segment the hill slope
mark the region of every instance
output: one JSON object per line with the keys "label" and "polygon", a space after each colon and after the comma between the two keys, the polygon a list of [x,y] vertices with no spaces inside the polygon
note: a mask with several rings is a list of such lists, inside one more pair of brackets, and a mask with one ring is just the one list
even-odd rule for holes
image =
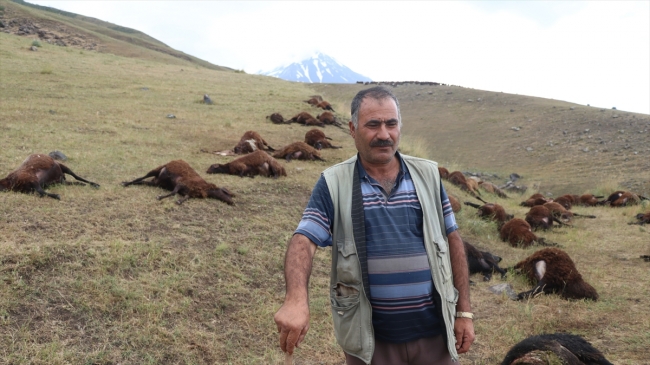
{"label": "hill slope", "polygon": [[[443,85],[439,86],[408,84],[392,88],[400,101],[404,124],[404,135],[420,138],[434,160],[460,169],[495,173],[503,178],[497,183],[504,183],[513,171],[525,176],[524,183],[535,189],[556,194],[581,193],[597,185],[621,186],[644,194],[650,195],[650,115],[596,108],[562,101]],[[314,89],[332,96],[334,100],[348,103],[357,91],[368,86],[358,85],[312,85]]]}
{"label": "hill slope", "polygon": [[97,19],[38,5],[27,3],[21,0],[6,1],[2,0],[0,4],[4,9],[0,14],[0,21],[5,25],[2,29],[4,32],[41,40],[45,42],[62,46],[67,46],[144,59],[158,60],[170,63],[200,66],[215,70],[234,71],[230,68],[214,65],[208,62],[174,49],[159,41],[139,31],[110,23]]}

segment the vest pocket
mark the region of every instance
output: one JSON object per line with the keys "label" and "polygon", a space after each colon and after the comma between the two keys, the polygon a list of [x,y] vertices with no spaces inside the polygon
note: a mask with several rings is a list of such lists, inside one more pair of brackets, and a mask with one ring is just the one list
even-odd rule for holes
{"label": "vest pocket", "polygon": [[347,283],[350,285],[360,284],[362,276],[358,257],[356,253],[356,248],[354,242],[350,240],[338,240],[337,245],[338,254],[337,261],[337,280],[340,282]]}
{"label": "vest pocket", "polygon": [[443,282],[447,282],[451,279],[452,273],[450,265],[450,260],[448,252],[448,245],[444,237],[440,236],[435,236],[433,239],[437,249],[437,263],[441,270],[443,277]]}
{"label": "vest pocket", "polygon": [[[361,350],[361,311],[359,310],[360,300],[358,289],[339,283],[332,290],[331,296],[332,314],[336,338],[338,343],[344,351],[351,353],[355,353]],[[336,294],[345,294],[343,296]]]}

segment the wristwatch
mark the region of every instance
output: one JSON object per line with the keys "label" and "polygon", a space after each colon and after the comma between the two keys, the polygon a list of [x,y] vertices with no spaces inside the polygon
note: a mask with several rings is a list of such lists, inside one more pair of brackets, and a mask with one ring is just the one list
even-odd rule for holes
{"label": "wristwatch", "polygon": [[469,312],[456,312],[456,318],[466,318],[473,319],[474,315],[473,313]]}

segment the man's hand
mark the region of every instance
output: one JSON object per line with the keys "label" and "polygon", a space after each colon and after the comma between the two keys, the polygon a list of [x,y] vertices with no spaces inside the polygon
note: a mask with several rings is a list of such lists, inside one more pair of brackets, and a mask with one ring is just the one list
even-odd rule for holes
{"label": "man's hand", "polygon": [[294,348],[298,346],[303,340],[309,328],[308,282],[311,271],[313,258],[316,251],[316,245],[305,236],[300,234],[295,234],[289,243],[285,259],[285,268],[286,294],[284,303],[276,313],[274,317],[280,336],[280,346],[283,352],[293,354]]}
{"label": "man's hand", "polygon": [[456,318],[454,327],[454,331],[456,339],[456,349],[459,354],[464,353],[468,351],[475,338],[474,326],[472,320],[468,318]]}
{"label": "man's hand", "polygon": [[285,301],[281,308],[276,313],[274,317],[280,336],[280,346],[283,352],[293,354],[295,347],[298,347],[303,340],[309,329],[309,309],[307,304],[296,303],[290,303]]}

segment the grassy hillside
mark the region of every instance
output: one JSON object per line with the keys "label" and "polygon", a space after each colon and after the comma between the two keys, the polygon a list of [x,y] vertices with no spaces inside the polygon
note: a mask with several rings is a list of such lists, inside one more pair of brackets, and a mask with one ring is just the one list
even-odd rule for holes
{"label": "grassy hillside", "polygon": [[171,64],[199,66],[215,70],[234,71],[229,68],[215,65],[203,60],[174,49],[159,41],[139,31],[100,20],[44,6],[27,3],[21,0],[0,0],[0,6],[4,9],[0,14],[0,20],[5,24],[4,31],[25,36],[34,39],[39,39],[43,42],[92,50],[128,57],[157,61]]}
{"label": "grassy hillside", "polygon": [[[49,190],[62,196],[60,201],[24,194],[0,193],[0,364],[281,364],[283,359],[272,317],[284,299],[283,254],[321,170],[354,154],[354,144],[344,130],[328,126],[324,131],[343,149],[322,151],[327,162],[282,162],[289,176],[275,180],[204,174],[210,164],[232,159],[203,152],[232,148],[246,130],[255,129],[275,148],[303,138],[306,127],[273,125],[264,117],[276,111],[288,117],[302,110],[318,112],[301,101],[318,92],[333,103],[335,111],[346,111],[358,85],[308,85],[196,66],[176,58],[130,57],[44,43],[36,52],[28,50],[33,40],[0,32],[0,174],[3,178],[30,154],[60,150],[70,158],[65,164],[81,176],[102,185],[98,188],[60,185]],[[490,283],[479,282],[471,288],[478,338],[471,352],[462,357],[464,364],[497,364],[512,345],[531,334],[560,330],[583,335],[617,365],[648,364],[650,289],[644,283],[649,267],[637,257],[650,253],[647,228],[625,224],[646,207],[574,209],[579,213],[594,214],[599,219],[575,221],[575,227],[539,234],[563,245],[586,280],[597,289],[602,299],[596,303],[563,301],[556,296],[541,297],[517,303],[489,292],[487,286],[503,282],[497,278]],[[400,86],[396,90],[402,101],[405,123],[404,152],[436,159],[449,166],[508,174],[514,171],[541,185],[566,178],[568,167],[558,163],[562,171],[522,153],[490,152],[489,142],[525,146],[536,139],[524,133],[531,124],[542,129],[544,119],[589,112],[588,120],[613,111],[570,109],[567,103],[451,87],[435,88]],[[120,182],[142,176],[148,171],[173,159],[184,159],[209,181],[237,193],[235,207],[213,200],[191,200],[180,206],[172,200],[155,200],[162,190],[143,186],[121,187]],[[311,279],[311,329],[295,358],[295,364],[343,364],[343,358],[333,336],[327,294],[330,250],[318,250]],[[494,225],[477,220],[475,211],[467,207],[457,214],[462,236],[504,258],[503,267],[511,266],[536,250],[511,248],[497,239]],[[599,172],[582,166],[580,173],[593,179],[580,189],[607,194],[622,184],[616,176],[599,178]],[[574,164],[586,154],[573,149],[573,144],[589,143],[590,138],[559,144]],[[516,196],[508,200],[493,198],[520,218],[527,211],[517,204],[524,198]],[[508,130],[519,110],[531,108],[519,132]],[[637,130],[646,116],[620,112],[616,122],[628,118]],[[518,292],[530,288],[522,279],[510,276],[507,280]],[[642,180],[648,170],[636,171],[624,164],[620,169]],[[518,106],[506,105],[503,113],[491,98],[505,98]],[[602,152],[594,170],[603,169],[609,160]],[[446,188],[464,201],[472,199],[452,186]],[[484,135],[467,134],[484,120]],[[468,152],[457,154],[453,147],[441,149],[452,141]],[[206,92],[215,102],[214,106],[200,103]],[[583,125],[569,131],[576,134]]]}
{"label": "grassy hillside", "polygon": [[[598,185],[613,183],[646,195],[650,194],[650,115],[617,110],[597,108],[555,100],[471,89],[454,86],[401,85],[393,89],[401,102],[405,135],[425,139],[431,157],[443,165],[461,168],[465,171],[486,172],[499,175],[502,179],[495,179],[494,183],[503,184],[511,173],[515,172],[526,177],[522,182],[530,187],[559,196],[566,193],[581,194]],[[339,101],[349,100],[364,85],[313,85],[320,92],[335,95]]]}

